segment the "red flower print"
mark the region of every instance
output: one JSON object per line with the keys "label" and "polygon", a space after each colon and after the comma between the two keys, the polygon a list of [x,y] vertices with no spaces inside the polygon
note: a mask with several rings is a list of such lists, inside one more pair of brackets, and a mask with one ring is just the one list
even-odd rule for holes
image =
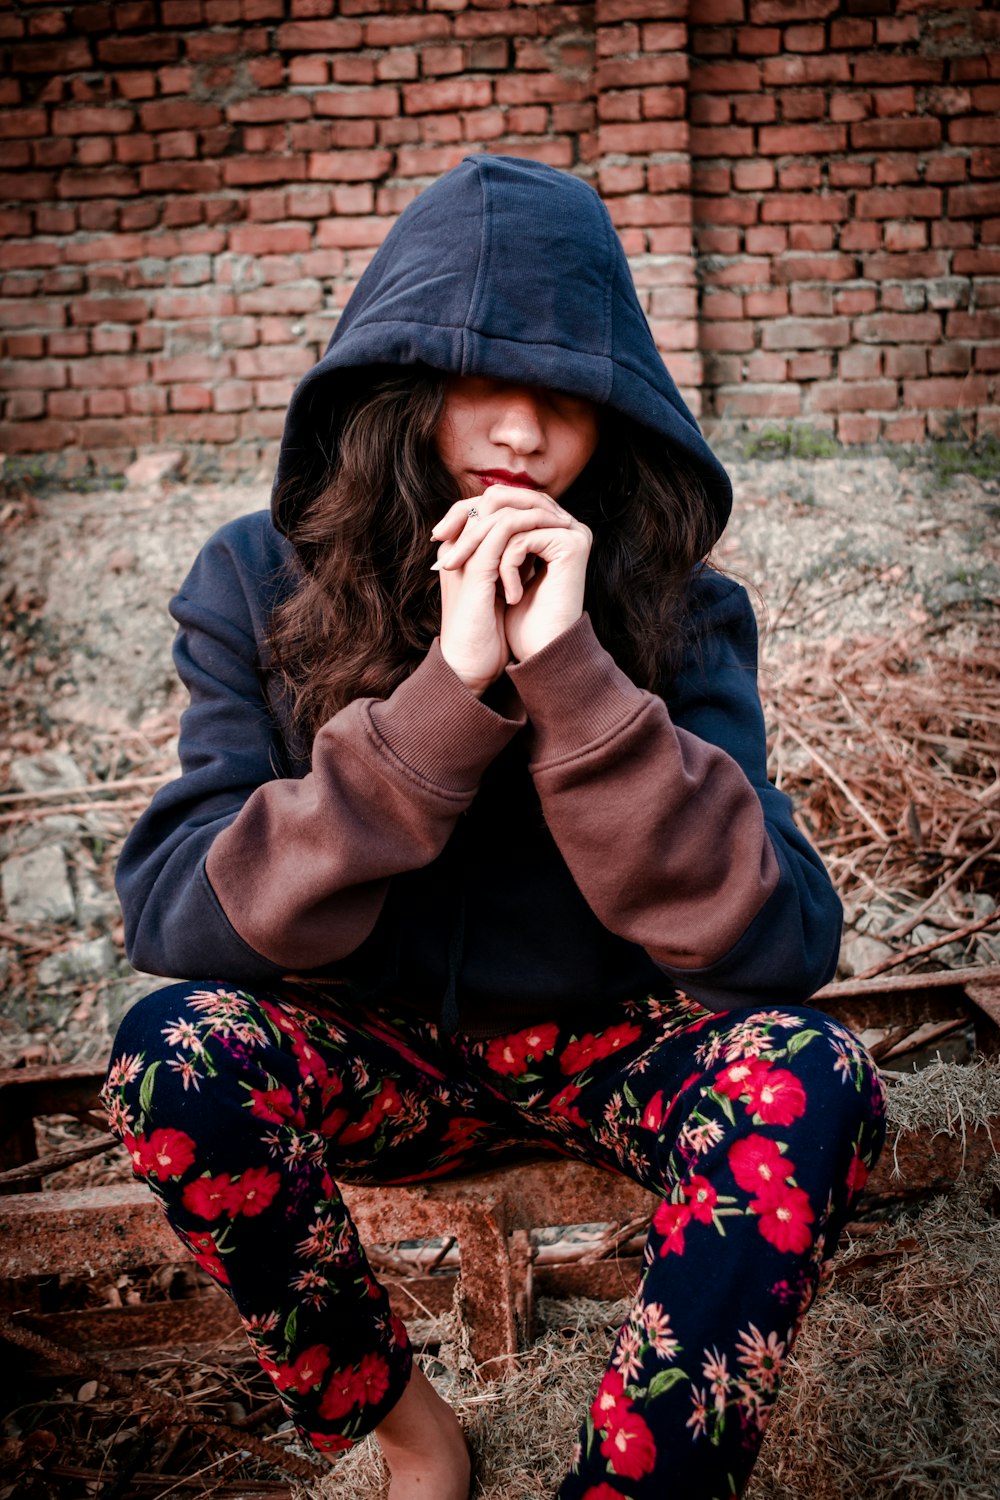
{"label": "red flower print", "polygon": [[684,1231],[693,1216],[691,1207],[687,1204],[676,1204],[663,1201],[659,1206],[653,1218],[653,1227],[665,1238],[659,1256],[663,1257],[672,1252],[679,1254],[684,1254]]}
{"label": "red flower print", "polygon": [[232,1182],[226,1196],[225,1209],[231,1215],[257,1216],[269,1206],[280,1189],[281,1183],[280,1175],[262,1166],[244,1170],[237,1181]]}
{"label": "red flower print", "polygon": [[647,1102],[640,1121],[642,1128],[646,1129],[658,1134],[662,1130],[667,1111],[664,1105],[663,1090],[654,1094],[651,1099]]}
{"label": "red flower print", "polygon": [[624,1396],[624,1381],[620,1372],[615,1368],[609,1368],[605,1374],[591,1407],[591,1413],[597,1430],[610,1430],[624,1413],[631,1409],[632,1402]]}
{"label": "red flower print", "polygon": [[387,1361],[374,1353],[370,1353],[363,1356],[358,1369],[358,1400],[363,1404],[375,1404],[383,1398],[389,1388],[390,1374]]}
{"label": "red flower print", "polygon": [[754,1079],[751,1088],[750,1112],[758,1114],[764,1123],[787,1126],[803,1114],[806,1107],[806,1093],[799,1079],[788,1070],[769,1068],[764,1075]]}
{"label": "red flower print", "polygon": [[755,1134],[736,1142],[728,1151],[728,1161],[736,1182],[743,1190],[756,1193],[764,1193],[770,1188],[778,1186],[794,1173],[794,1163],[782,1154],[777,1143],[762,1135]]}
{"label": "red flower print", "polygon": [[339,1137],[341,1144],[350,1144],[366,1139],[375,1133],[385,1118],[399,1113],[402,1107],[402,1100],[394,1080],[387,1080],[378,1094],[374,1098],[365,1114],[345,1127]]}
{"label": "red flower print", "polygon": [[186,1235],[185,1239],[197,1263],[222,1286],[229,1286],[228,1274],[210,1232]]}
{"label": "red flower print", "polygon": [[485,1059],[487,1064],[493,1071],[507,1075],[519,1075],[528,1071],[528,1062],[539,1061],[554,1046],[559,1031],[555,1024],[547,1023],[493,1039],[487,1047]]}
{"label": "red flower print", "polygon": [[653,1471],[656,1459],[656,1448],[652,1433],[642,1417],[630,1410],[625,1412],[601,1443],[601,1451],[615,1474],[631,1479],[639,1479]]}
{"label": "red flower print", "polygon": [[230,1213],[230,1199],[234,1186],[232,1178],[227,1174],[220,1174],[214,1177],[203,1176],[186,1185],[183,1191],[182,1200],[185,1207],[200,1218],[209,1221],[214,1221],[224,1213]]}
{"label": "red flower print", "polygon": [[309,1433],[309,1441],[311,1445],[317,1452],[324,1453],[338,1452],[348,1450],[354,1446],[354,1440],[342,1437],[336,1434],[316,1433]]}
{"label": "red flower print", "polygon": [[730,1064],[716,1075],[713,1085],[714,1091],[735,1100],[747,1095],[751,1096],[755,1093],[758,1079],[769,1071],[769,1065],[754,1059],[743,1059]]}
{"label": "red flower print", "polygon": [[595,1034],[588,1033],[568,1044],[560,1058],[560,1068],[565,1075],[572,1075],[581,1072],[593,1061],[610,1055],[637,1040],[642,1034],[640,1026],[625,1022]]}
{"label": "red flower print", "polygon": [[761,1234],[781,1252],[803,1253],[812,1243],[812,1234],[808,1226],[813,1222],[814,1216],[807,1194],[800,1188],[783,1185],[768,1191],[767,1195],[751,1201],[750,1208],[760,1216],[759,1227]]}
{"label": "red flower print", "polygon": [[148,1138],[136,1137],[132,1156],[137,1171],[142,1175],[150,1175],[162,1181],[181,1176],[195,1161],[195,1142],[185,1132],[171,1128],[161,1128],[154,1131]]}
{"label": "red flower print", "polygon": [[597,1486],[590,1486],[584,1494],[581,1500],[622,1500],[621,1492],[604,1483]]}
{"label": "red flower print", "polygon": [[356,1403],[355,1393],[355,1370],[348,1368],[334,1372],[325,1388],[318,1408],[320,1417],[329,1421],[335,1421],[347,1415]]}
{"label": "red flower print", "polygon": [[550,1112],[580,1127],[585,1127],[586,1123],[575,1103],[582,1091],[579,1086],[572,1084],[566,1084],[550,1102]]}
{"label": "red flower print", "polygon": [[856,1153],[848,1167],[846,1182],[847,1191],[852,1198],[862,1191],[869,1177],[869,1168]]}
{"label": "red flower print", "polygon": [[389,1387],[389,1369],[387,1361],[373,1353],[364,1355],[358,1367],[335,1372],[324,1392],[319,1407],[319,1415],[327,1420],[335,1420],[346,1415],[355,1405],[374,1404],[382,1399]]}
{"label": "red flower print", "polygon": [[285,1085],[263,1090],[250,1088],[251,1112],[255,1117],[274,1123],[289,1121],[301,1127],[305,1123],[301,1108],[297,1107],[289,1089]]}
{"label": "red flower print", "polygon": [[445,1131],[442,1139],[447,1145],[449,1154],[455,1154],[467,1148],[475,1138],[479,1130],[488,1125],[487,1121],[472,1117],[452,1119]]}
{"label": "red flower print", "polygon": [[301,1353],[293,1363],[276,1366],[270,1373],[276,1387],[280,1391],[292,1390],[303,1395],[321,1382],[322,1377],[330,1363],[328,1346],[322,1345],[314,1345]]}
{"label": "red flower print", "polygon": [[718,1197],[717,1192],[708,1179],[703,1176],[693,1174],[681,1188],[693,1217],[702,1223],[710,1224],[713,1220],[713,1213]]}
{"label": "red flower print", "polygon": [[349,1116],[347,1109],[339,1108],[325,1116],[320,1127],[320,1135],[327,1139],[334,1138],[348,1120]]}

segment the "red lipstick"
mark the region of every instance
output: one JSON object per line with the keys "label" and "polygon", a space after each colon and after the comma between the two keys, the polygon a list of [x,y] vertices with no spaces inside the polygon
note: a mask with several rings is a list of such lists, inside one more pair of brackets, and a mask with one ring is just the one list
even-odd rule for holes
{"label": "red lipstick", "polygon": [[497,469],[486,471],[474,471],[477,477],[483,480],[487,486],[490,484],[499,483],[528,488],[540,491],[542,487],[541,483],[525,472],[515,472]]}

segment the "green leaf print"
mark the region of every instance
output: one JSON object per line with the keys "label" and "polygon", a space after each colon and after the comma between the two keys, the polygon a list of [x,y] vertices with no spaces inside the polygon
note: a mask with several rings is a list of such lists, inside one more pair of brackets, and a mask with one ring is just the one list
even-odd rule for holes
{"label": "green leaf print", "polygon": [[633,1108],[641,1108],[640,1101],[631,1089],[627,1081],[623,1084],[623,1091],[624,1097],[628,1104]]}
{"label": "green leaf print", "polygon": [[787,1058],[793,1058],[805,1046],[812,1040],[820,1036],[820,1032],[815,1029],[807,1029],[794,1033],[789,1039],[786,1049]]}
{"label": "green leaf print", "polygon": [[678,1382],[690,1379],[683,1370],[676,1367],[658,1372],[654,1377],[646,1392],[647,1399],[654,1399],[670,1390]]}
{"label": "green leaf print", "polygon": [[286,1344],[289,1348],[293,1347],[296,1336],[297,1328],[298,1307],[294,1307],[290,1313],[284,1325],[283,1336]]}
{"label": "green leaf print", "polygon": [[735,1125],[735,1117],[732,1102],[728,1096],[712,1090],[707,1090],[707,1096],[719,1105],[731,1125]]}
{"label": "green leaf print", "polygon": [[144,1074],[139,1093],[139,1104],[140,1114],[144,1116],[149,1112],[151,1104],[155,1074],[160,1065],[160,1059],[151,1064]]}

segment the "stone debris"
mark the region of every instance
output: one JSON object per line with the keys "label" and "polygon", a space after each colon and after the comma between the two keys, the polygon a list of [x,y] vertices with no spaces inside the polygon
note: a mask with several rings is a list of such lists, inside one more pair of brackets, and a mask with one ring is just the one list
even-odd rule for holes
{"label": "stone debris", "polygon": [[110,937],[105,935],[75,945],[48,956],[39,964],[36,972],[39,985],[44,989],[54,988],[65,982],[84,983],[116,975],[121,971],[122,961],[115,946]]}
{"label": "stone debris", "polygon": [[162,484],[165,480],[179,478],[184,465],[184,454],[178,450],[165,450],[160,452],[141,454],[125,471],[125,478],[128,485],[136,488],[156,484]]}
{"label": "stone debris", "polygon": [[74,920],[76,915],[75,903],[64,850],[59,844],[47,844],[37,849],[9,857],[0,869],[0,879],[8,924],[15,927],[20,924],[27,926]]}

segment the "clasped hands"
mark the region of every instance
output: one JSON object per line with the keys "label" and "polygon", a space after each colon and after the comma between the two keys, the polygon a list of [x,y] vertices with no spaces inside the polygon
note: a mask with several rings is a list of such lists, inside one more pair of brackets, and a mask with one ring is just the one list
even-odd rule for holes
{"label": "clasped hands", "polygon": [[592,541],[592,531],[544,492],[499,482],[487,487],[483,494],[454,503],[430,533],[440,544],[435,568],[439,573],[441,588],[441,652],[450,668],[479,697],[513,660],[522,661],[541,649],[581,618],[586,574]]}

